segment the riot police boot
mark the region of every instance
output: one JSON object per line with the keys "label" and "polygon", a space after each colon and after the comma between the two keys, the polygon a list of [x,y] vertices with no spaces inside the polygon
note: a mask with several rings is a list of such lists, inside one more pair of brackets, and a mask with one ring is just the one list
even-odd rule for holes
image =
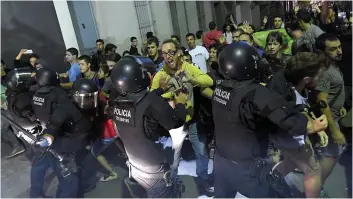
{"label": "riot police boot", "polygon": [[270,184],[278,196],[278,197],[285,198],[289,198],[293,197],[293,195],[290,188],[286,182],[284,178],[277,170],[274,170],[270,172],[269,177]]}
{"label": "riot police boot", "polygon": [[144,198],[148,195],[147,194],[145,190],[138,182],[131,178],[127,177],[124,180],[124,182],[126,185],[130,193],[133,198]]}
{"label": "riot police boot", "polygon": [[14,157],[25,152],[26,151],[23,147],[19,146],[15,146],[13,150],[5,157],[8,159],[12,158]]}
{"label": "riot police boot", "polygon": [[196,178],[196,182],[198,189],[200,193],[200,195],[202,195],[211,196],[214,192],[214,188],[211,182],[209,181],[211,180],[205,180],[198,178]]}

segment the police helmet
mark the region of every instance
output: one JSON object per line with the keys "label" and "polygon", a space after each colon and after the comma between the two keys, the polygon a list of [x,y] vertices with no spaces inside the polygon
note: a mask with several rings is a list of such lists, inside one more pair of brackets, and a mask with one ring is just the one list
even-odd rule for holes
{"label": "police helmet", "polygon": [[218,60],[220,73],[227,79],[240,80],[247,80],[256,78],[257,74],[258,62],[260,58],[255,48],[245,43],[236,42],[226,46],[219,55]]}
{"label": "police helmet", "polygon": [[143,61],[142,63],[140,59],[132,59],[131,57],[127,56],[119,60],[113,69],[112,69],[110,78],[111,78],[113,85],[119,94],[120,93],[136,93],[141,91],[144,90],[149,87],[151,81],[146,69],[144,68],[143,67]]}
{"label": "police helmet", "polygon": [[21,91],[28,90],[30,86],[31,80],[31,75],[32,71],[30,68],[26,67],[24,68],[16,68],[9,72],[6,76],[5,80],[7,88],[14,91]]}
{"label": "police helmet", "polygon": [[42,68],[38,70],[36,74],[36,79],[37,83],[40,87],[47,86],[58,86],[60,83],[59,75],[55,72],[52,70],[48,68]]}
{"label": "police helmet", "polygon": [[79,108],[84,109],[89,109],[96,108],[98,103],[98,88],[96,84],[91,80],[85,79],[80,79],[75,81],[72,87],[73,100]]}

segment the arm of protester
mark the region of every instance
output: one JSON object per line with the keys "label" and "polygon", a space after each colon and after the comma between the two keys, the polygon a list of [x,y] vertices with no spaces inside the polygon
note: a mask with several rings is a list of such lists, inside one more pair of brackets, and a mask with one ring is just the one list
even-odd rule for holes
{"label": "arm of protester", "polygon": [[207,87],[205,88],[201,88],[201,95],[209,99],[212,99],[213,94],[213,90],[211,88]]}
{"label": "arm of protester", "polygon": [[[156,73],[153,78],[151,87],[150,91],[157,90],[155,89],[160,88],[160,81],[163,75],[164,74],[166,74],[162,71],[160,71]],[[162,94],[162,97],[166,99],[172,99],[173,97],[173,93],[171,92],[166,92]]]}
{"label": "arm of protester", "polygon": [[21,49],[21,50],[17,56],[16,56],[15,60],[20,60],[22,56],[27,50],[28,49]]}
{"label": "arm of protester", "polygon": [[59,76],[61,78],[67,78],[68,76],[68,72],[64,72],[66,73],[60,73]]}
{"label": "arm of protester", "polygon": [[67,83],[61,83],[60,86],[65,89],[71,89],[73,85],[73,82],[69,82]]}
{"label": "arm of protester", "polygon": [[213,81],[211,77],[199,69],[200,68],[195,67],[191,64],[187,64],[185,72],[190,76],[191,84],[192,82],[193,86],[204,87],[210,87],[213,85]]}

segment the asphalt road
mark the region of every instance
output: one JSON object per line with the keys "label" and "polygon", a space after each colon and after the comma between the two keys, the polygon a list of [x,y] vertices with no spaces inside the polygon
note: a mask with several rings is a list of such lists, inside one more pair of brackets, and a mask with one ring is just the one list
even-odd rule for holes
{"label": "asphalt road", "polygon": [[[7,144],[2,144],[1,149],[2,160],[1,165],[1,197],[12,198],[27,198],[30,184],[29,176],[30,172],[30,163],[24,154],[9,160],[3,158],[5,154],[9,152],[10,148]],[[123,180],[128,174],[124,159],[117,157],[117,149],[113,147],[106,151],[106,156],[119,174],[120,179],[107,182],[99,182],[96,188],[85,195],[85,197],[94,198],[116,198],[131,197],[123,181]],[[329,195],[333,198],[352,198],[352,158],[351,147],[349,150],[343,154],[339,162],[335,167],[331,175],[324,186]],[[180,176],[186,186],[186,190],[182,197],[189,198],[196,198],[203,193],[198,193],[194,179],[194,177],[188,176]],[[54,197],[57,189],[57,180],[49,171],[45,188],[47,195]],[[295,174],[291,173],[287,178],[299,191],[302,190],[302,176],[299,174]],[[302,193],[298,192],[297,197],[300,197]]]}

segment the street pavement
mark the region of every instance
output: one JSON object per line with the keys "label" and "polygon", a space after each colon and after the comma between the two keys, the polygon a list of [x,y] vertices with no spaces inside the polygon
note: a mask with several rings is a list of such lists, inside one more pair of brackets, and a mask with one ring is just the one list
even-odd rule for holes
{"label": "street pavement", "polygon": [[[1,164],[1,197],[12,198],[25,198],[29,197],[28,193],[30,184],[29,173],[30,175],[30,163],[24,154],[8,160],[3,157],[10,151],[10,147],[6,144],[2,143],[1,150],[2,148],[1,155],[2,159]],[[111,146],[104,154],[108,159],[120,176],[120,179],[107,182],[99,182],[96,188],[85,195],[85,197],[92,198],[132,198],[122,180],[129,174],[125,165],[125,160],[117,156],[118,150],[115,146]],[[335,167],[331,175],[328,179],[324,187],[327,193],[333,198],[352,198],[352,158],[351,147],[349,150],[343,154],[339,162]],[[181,178],[185,185],[186,189],[182,196],[186,198],[196,198],[203,194],[202,193],[198,193],[195,182],[195,177],[184,175]],[[55,197],[58,182],[49,170],[47,174],[45,189],[47,196]],[[289,184],[293,185],[298,191],[297,197],[301,197],[303,196],[301,192],[303,190],[302,181],[302,174],[292,173],[285,180],[289,180]],[[97,179],[103,174],[98,173]],[[187,163],[190,164],[195,164],[195,161]]]}

